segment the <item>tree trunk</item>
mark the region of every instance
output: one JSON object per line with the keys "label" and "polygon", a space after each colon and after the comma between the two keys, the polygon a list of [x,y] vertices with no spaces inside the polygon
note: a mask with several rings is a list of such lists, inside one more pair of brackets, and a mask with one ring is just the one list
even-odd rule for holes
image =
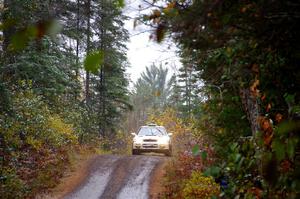
{"label": "tree trunk", "polygon": [[259,116],[259,106],[256,97],[251,94],[250,89],[241,89],[240,91],[240,95],[242,102],[245,113],[246,112],[248,120],[251,126],[252,135],[255,137],[257,132],[259,131],[259,125],[257,120]]}
{"label": "tree trunk", "polygon": [[[104,137],[106,137],[106,127],[105,123],[106,117],[106,98],[105,81],[104,64],[105,66],[104,62],[101,67],[100,65],[100,72],[99,76],[100,80],[100,90],[99,95],[100,95],[99,99],[102,101],[100,101],[99,118],[101,118],[103,120],[99,122],[99,133]],[[100,43],[100,50],[103,52],[105,49],[104,42],[105,34],[104,21],[104,17],[103,13],[101,13],[101,20]],[[103,12],[103,8],[101,5],[101,12]],[[105,63],[105,59],[104,57],[104,61]]]}
{"label": "tree trunk", "polygon": [[[88,55],[90,52],[90,45],[91,29],[90,25],[91,11],[91,0],[87,0],[86,8],[87,10],[87,43],[86,54]],[[90,92],[89,94],[90,86],[90,75],[89,71],[86,71],[86,79],[85,92],[86,104],[89,104],[90,100]]]}
{"label": "tree trunk", "polygon": [[[79,48],[80,42],[79,37],[77,34],[76,43],[76,62],[75,77],[77,81],[79,78]],[[77,33],[79,32],[79,28],[80,24],[79,25],[80,19],[80,0],[77,0],[77,16],[76,29]],[[75,98],[76,101],[79,96],[79,91],[78,93],[76,89]]]}

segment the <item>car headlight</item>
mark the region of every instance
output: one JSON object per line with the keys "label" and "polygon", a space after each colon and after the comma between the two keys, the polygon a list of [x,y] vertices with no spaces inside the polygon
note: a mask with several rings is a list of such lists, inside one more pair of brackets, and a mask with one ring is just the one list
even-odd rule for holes
{"label": "car headlight", "polygon": [[136,136],[133,140],[134,143],[137,144],[142,144],[142,139],[140,139],[137,137]]}
{"label": "car headlight", "polygon": [[160,144],[165,145],[169,144],[170,138],[168,137],[164,137],[158,140],[159,145]]}

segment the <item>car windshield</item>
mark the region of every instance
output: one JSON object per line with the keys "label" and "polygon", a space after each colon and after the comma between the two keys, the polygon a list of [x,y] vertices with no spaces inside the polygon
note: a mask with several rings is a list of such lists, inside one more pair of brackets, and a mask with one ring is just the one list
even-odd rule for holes
{"label": "car windshield", "polygon": [[154,127],[141,127],[139,131],[138,136],[159,136],[166,135],[166,132],[165,128],[157,126],[152,126]]}

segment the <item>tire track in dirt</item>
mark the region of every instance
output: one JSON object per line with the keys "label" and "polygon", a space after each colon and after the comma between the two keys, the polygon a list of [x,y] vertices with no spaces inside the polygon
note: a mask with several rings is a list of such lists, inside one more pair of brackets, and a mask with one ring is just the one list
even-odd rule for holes
{"label": "tire track in dirt", "polygon": [[120,192],[117,197],[117,199],[128,199],[126,198],[134,199],[149,198],[148,195],[149,184],[152,171],[158,163],[160,159],[156,157],[152,157],[150,158],[146,156],[145,156],[140,159],[139,163],[135,168],[133,172],[125,185]]}
{"label": "tire track in dirt", "polygon": [[89,173],[88,177],[73,191],[64,198],[67,199],[98,199],[102,194],[105,189],[107,183],[113,170],[114,169],[110,167],[120,158],[117,156],[112,156],[107,155],[103,156],[99,156],[92,164]]}
{"label": "tire track in dirt", "polygon": [[151,177],[158,165],[165,161],[167,158],[160,156],[145,156],[143,155],[135,156],[102,155],[97,157],[90,166],[88,175],[86,179],[70,193],[64,198],[67,199],[149,199],[149,188]]}

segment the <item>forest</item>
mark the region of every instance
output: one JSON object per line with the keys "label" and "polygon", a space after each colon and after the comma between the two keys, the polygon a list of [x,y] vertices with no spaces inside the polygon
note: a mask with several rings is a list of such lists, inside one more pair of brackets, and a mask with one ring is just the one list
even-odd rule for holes
{"label": "forest", "polygon": [[76,153],[111,153],[128,154],[131,146],[131,134],[141,125],[152,122],[165,126],[173,135],[174,148],[172,157],[167,166],[163,182],[164,190],[160,198],[182,199],[211,198],[290,198],[300,198],[300,91],[300,28],[300,2],[289,0],[242,0],[234,1],[212,0],[141,0],[150,13],[142,13],[132,21],[133,26],[147,25],[152,28],[150,40],[161,45],[166,40],[172,40],[178,48],[181,66],[176,73],[159,63],[145,66],[145,70],[130,90],[127,70],[130,64],[127,58],[127,46],[130,36],[123,23],[130,18],[122,12],[128,1],[120,0],[0,0],[0,166],[1,198],[29,198],[55,187],[73,160]]}

